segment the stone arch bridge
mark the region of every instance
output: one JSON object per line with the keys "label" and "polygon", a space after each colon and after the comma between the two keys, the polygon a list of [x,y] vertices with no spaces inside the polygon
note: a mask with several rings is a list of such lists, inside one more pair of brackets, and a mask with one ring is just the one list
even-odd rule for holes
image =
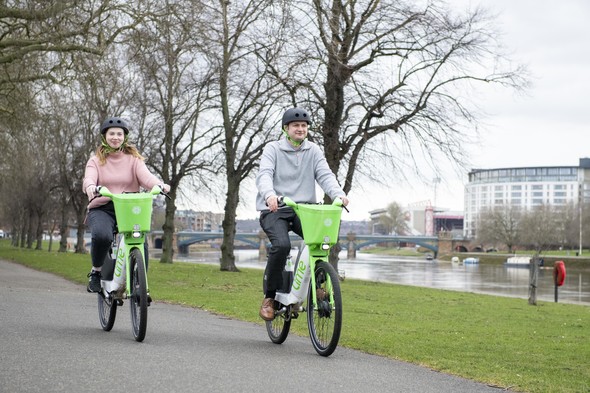
{"label": "stone arch bridge", "polygon": [[[339,235],[339,242],[342,247],[348,249],[348,258],[355,258],[357,250],[373,244],[398,243],[414,244],[425,248],[433,252],[435,258],[441,255],[449,254],[454,251],[468,251],[471,247],[470,241],[460,238],[452,237],[448,232],[442,232],[435,236],[408,236],[386,235],[358,235],[353,233],[343,234]],[[201,242],[216,241],[220,244],[223,237],[223,232],[177,232],[173,242],[175,249],[174,251],[182,255],[188,254],[190,245]],[[263,231],[256,233],[236,233],[235,240],[249,245],[260,250],[261,255],[266,255],[266,249],[269,244],[268,239]],[[163,231],[154,231],[150,233],[151,246],[155,248],[161,248]],[[291,232],[290,237],[292,242],[302,241],[300,237]]]}

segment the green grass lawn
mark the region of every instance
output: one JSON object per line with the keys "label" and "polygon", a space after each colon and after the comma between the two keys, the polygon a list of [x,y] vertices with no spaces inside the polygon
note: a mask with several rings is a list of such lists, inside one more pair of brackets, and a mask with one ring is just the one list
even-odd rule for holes
{"label": "green grass lawn", "polygon": [[[590,307],[559,303],[541,302],[536,306],[530,306],[526,300],[347,279],[341,283],[344,303],[344,319],[340,345],[370,353],[423,365],[433,369],[514,390],[530,392],[590,392]],[[258,316],[258,309],[262,296],[261,288],[262,272],[256,269],[244,269],[239,273],[221,272],[218,266],[185,263],[161,264],[152,260],[149,269],[150,291],[155,301],[162,301],[199,308],[242,320],[262,323]],[[15,261],[39,270],[47,271],[84,285],[90,266],[89,255],[26,250],[13,248],[4,239],[0,244],[0,259]],[[308,336],[304,315],[292,325],[293,333]]]}

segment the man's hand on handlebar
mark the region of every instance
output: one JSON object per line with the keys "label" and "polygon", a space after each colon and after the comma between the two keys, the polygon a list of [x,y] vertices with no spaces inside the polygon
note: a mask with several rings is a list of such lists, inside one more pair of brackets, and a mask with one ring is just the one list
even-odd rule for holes
{"label": "man's hand on handlebar", "polygon": [[269,208],[270,211],[273,212],[277,211],[279,206],[279,197],[276,195],[271,195],[266,199],[266,203]]}

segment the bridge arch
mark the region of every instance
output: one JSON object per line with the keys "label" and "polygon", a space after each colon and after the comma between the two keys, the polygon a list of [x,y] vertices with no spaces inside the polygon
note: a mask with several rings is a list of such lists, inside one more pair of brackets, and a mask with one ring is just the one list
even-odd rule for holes
{"label": "bridge arch", "polygon": [[[339,242],[343,247],[350,249],[351,245],[357,250],[372,244],[387,243],[407,243],[416,244],[432,251],[436,257],[439,251],[439,241],[438,237],[430,236],[408,236],[386,235],[358,235],[352,234],[339,234]],[[176,232],[176,246],[180,254],[188,254],[189,245],[201,242],[223,238],[223,232]],[[251,245],[255,248],[260,248],[261,242],[261,237],[260,233],[236,233],[235,239],[245,243]],[[152,231],[151,235],[155,246],[162,243],[161,239],[162,231]],[[290,233],[290,238],[292,242],[301,241],[300,237],[294,233]]]}

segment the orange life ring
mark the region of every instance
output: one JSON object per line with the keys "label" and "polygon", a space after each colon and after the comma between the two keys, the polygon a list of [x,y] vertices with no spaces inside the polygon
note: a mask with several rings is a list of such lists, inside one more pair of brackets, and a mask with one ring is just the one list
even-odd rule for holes
{"label": "orange life ring", "polygon": [[566,275],[566,271],[564,262],[562,261],[558,261],[556,262],[555,262],[553,274],[555,284],[558,286],[562,286],[564,283]]}

